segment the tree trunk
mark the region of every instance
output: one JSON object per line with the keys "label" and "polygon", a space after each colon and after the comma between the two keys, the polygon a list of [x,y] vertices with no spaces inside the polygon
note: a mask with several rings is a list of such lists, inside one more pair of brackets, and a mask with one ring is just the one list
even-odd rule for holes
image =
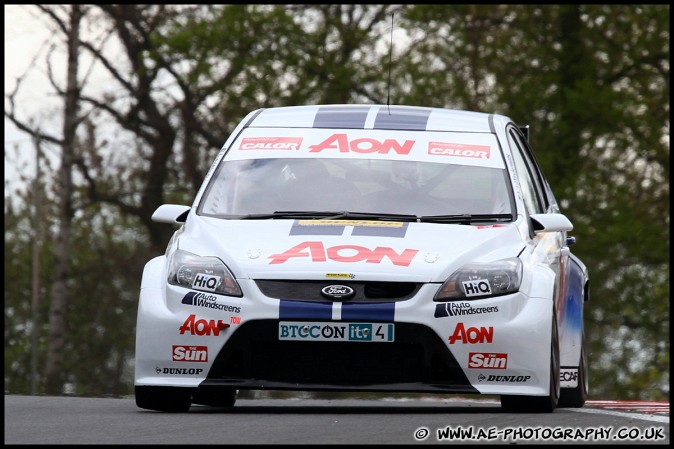
{"label": "tree trunk", "polygon": [[71,5],[70,16],[70,26],[68,30],[68,53],[66,91],[65,100],[61,165],[59,173],[59,229],[57,237],[55,275],[51,289],[51,300],[49,316],[49,329],[46,374],[46,394],[62,395],[65,377],[63,364],[66,332],[66,317],[68,298],[68,283],[70,275],[70,269],[73,209],[72,204],[72,170],[75,149],[79,107],[79,89],[77,75],[78,70],[79,36],[79,29],[82,13],[80,5]]}

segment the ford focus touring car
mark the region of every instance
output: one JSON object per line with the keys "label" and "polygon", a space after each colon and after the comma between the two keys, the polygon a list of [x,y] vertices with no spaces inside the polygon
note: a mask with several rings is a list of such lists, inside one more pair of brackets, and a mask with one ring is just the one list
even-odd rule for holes
{"label": "ford focus touring car", "polygon": [[570,251],[572,223],[562,212],[528,142],[528,130],[503,115],[410,106],[364,105],[317,105],[258,109],[247,115],[231,134],[216,157],[191,205],[164,204],[153,213],[152,220],[177,227],[165,253],[147,262],[142,276],[136,327],[135,396],[139,408],[174,412],[188,411],[192,405],[233,406],[241,390],[274,390],[497,395],[507,411],[552,412],[558,407],[582,407],[589,393],[582,306],[589,297],[587,267]]}

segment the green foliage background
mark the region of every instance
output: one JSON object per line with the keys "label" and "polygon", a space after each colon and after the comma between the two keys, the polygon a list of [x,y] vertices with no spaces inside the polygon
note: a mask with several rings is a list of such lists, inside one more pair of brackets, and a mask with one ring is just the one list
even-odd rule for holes
{"label": "green foliage background", "polygon": [[[84,5],[88,21],[124,43],[114,56],[93,53],[104,32],[87,38],[81,52],[110,62],[111,83],[82,87],[82,102],[91,113],[81,134],[73,230],[74,242],[69,291],[63,380],[65,391],[83,395],[120,395],[132,393],[137,293],[144,262],[162,253],[172,229],[153,227],[148,216],[163,202],[190,204],[216,152],[240,119],[253,109],[281,105],[360,102],[421,105],[501,113],[531,127],[531,143],[565,214],[572,219],[578,243],[571,250],[583,260],[590,272],[590,299],[584,311],[589,348],[591,399],[669,399],[669,5],[590,5]],[[33,189],[5,192],[5,393],[31,393],[31,246],[36,222],[32,215]],[[57,212],[56,169],[46,167],[39,188],[47,202],[39,219],[45,234],[40,247],[40,304],[38,325],[38,393],[43,385],[49,291],[52,280]],[[55,5],[53,18],[41,11],[47,24],[63,12]]]}

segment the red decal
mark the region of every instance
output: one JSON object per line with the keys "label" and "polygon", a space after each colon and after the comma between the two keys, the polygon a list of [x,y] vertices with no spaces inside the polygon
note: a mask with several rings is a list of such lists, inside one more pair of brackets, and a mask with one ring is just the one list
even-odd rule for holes
{"label": "red decal", "polygon": [[239,150],[298,150],[303,139],[300,137],[253,137],[251,138],[243,138]]}
{"label": "red decal", "polygon": [[471,327],[465,330],[463,323],[458,323],[453,334],[448,339],[450,344],[454,344],[458,340],[465,344],[466,343],[491,343],[493,339],[493,327],[479,327],[481,328]]}
{"label": "red decal", "polygon": [[207,346],[181,346],[173,345],[172,347],[173,351],[172,358],[173,361],[200,362],[208,362],[208,350]]}
{"label": "red decal", "polygon": [[[268,257],[273,260],[269,264],[278,264],[286,262],[290,257],[311,257],[313,262],[325,262],[326,260],[324,249],[322,242],[303,242],[288,250],[283,253],[278,254],[274,254]],[[304,251],[308,248],[309,253]]]}
{"label": "red decal", "polygon": [[493,369],[507,369],[507,353],[469,353],[468,366],[470,368]]}
{"label": "red decal", "polygon": [[477,145],[453,143],[433,142],[429,142],[428,147],[428,154],[432,155],[451,156],[456,156],[488,159],[490,156],[490,147],[485,145]]}
{"label": "red decal", "polygon": [[185,334],[186,332],[192,335],[206,335],[210,336],[212,332],[216,336],[218,336],[221,330],[229,327],[229,324],[225,323],[221,320],[216,321],[202,319],[196,320],[195,314],[191,314],[179,329],[181,335]]}
{"label": "red decal", "polygon": [[324,262],[328,259],[339,262],[350,263],[358,262],[375,263],[381,263],[384,257],[388,257],[394,265],[401,266],[408,266],[418,251],[414,249],[405,249],[401,253],[397,253],[394,249],[385,247],[378,247],[373,250],[362,246],[352,245],[341,245],[332,247],[325,249],[322,242],[303,242],[282,253],[276,254],[269,256],[271,260],[270,264],[278,264],[286,262],[292,257],[310,257],[313,262]]}
{"label": "red decal", "polygon": [[349,141],[346,134],[333,134],[321,143],[309,146],[311,152],[319,152],[325,150],[335,150],[346,153],[351,152],[367,154],[372,153],[387,154],[392,150],[398,154],[407,155],[414,145],[415,141],[407,140],[402,144],[394,139],[387,139],[382,142],[378,140],[370,138],[360,138]]}

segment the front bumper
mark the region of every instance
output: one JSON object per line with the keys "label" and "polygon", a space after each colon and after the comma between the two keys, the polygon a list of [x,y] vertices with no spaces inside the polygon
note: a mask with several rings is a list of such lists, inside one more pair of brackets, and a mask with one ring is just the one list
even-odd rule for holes
{"label": "front bumper", "polygon": [[[238,280],[245,296],[239,299],[210,294],[207,300],[195,301],[195,291],[165,284],[158,280],[142,282],[137,325],[135,386],[220,386],[241,389],[261,389],[319,391],[366,391],[543,395],[548,394],[552,303],[550,298],[528,297],[522,293],[495,298],[446,304],[431,301],[439,285],[423,284],[411,298],[402,301],[352,304],[322,301],[281,300],[264,296],[254,280]],[[392,322],[395,326],[394,342],[283,341],[279,339],[279,324],[283,322]]]}

